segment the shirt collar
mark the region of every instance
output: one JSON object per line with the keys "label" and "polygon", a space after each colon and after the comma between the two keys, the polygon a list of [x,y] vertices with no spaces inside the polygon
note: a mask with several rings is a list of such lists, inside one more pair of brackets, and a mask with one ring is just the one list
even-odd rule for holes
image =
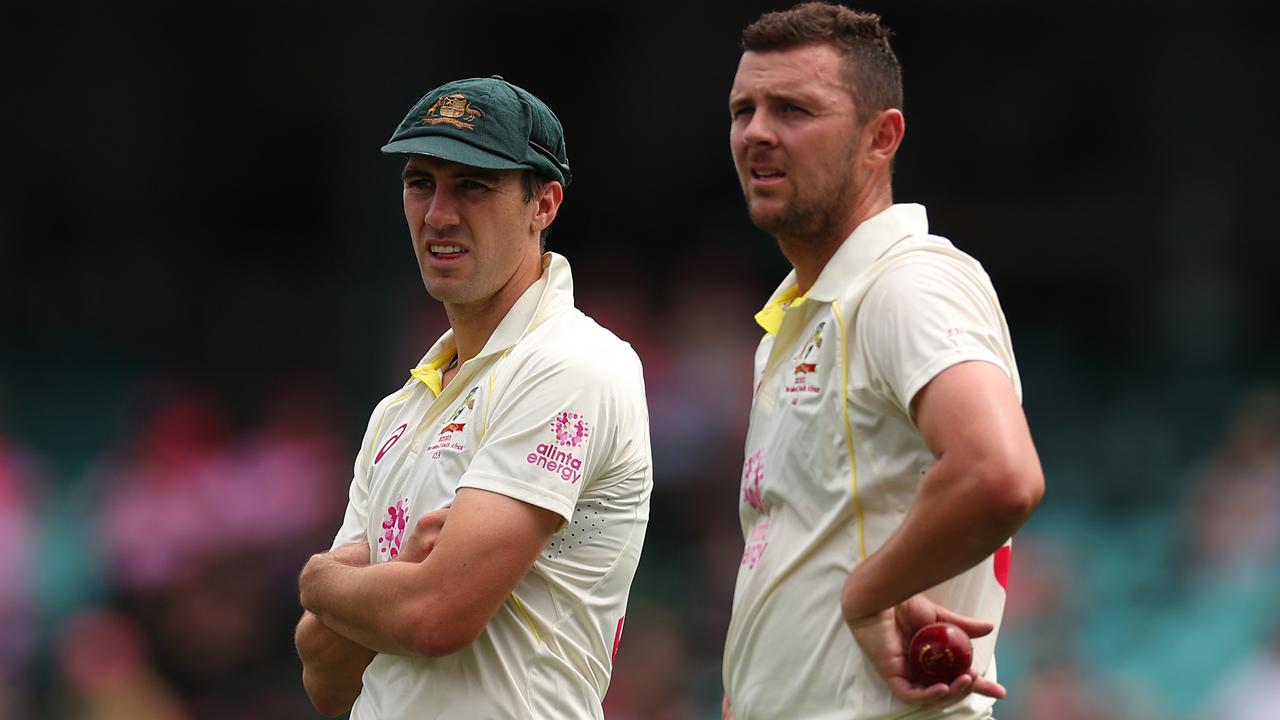
{"label": "shirt collar", "polygon": [[905,237],[928,233],[926,209],[920,204],[895,204],[858,225],[823,268],[817,279],[807,293],[799,297],[795,269],[790,272],[765,305],[755,316],[757,323],[770,334],[776,334],[786,310],[799,306],[809,299],[825,303],[834,301],[844,293],[851,280],[867,269],[891,247]]}
{"label": "shirt collar", "polygon": [[[556,253],[548,252],[542,256],[543,275],[524,292],[504,317],[479,353],[477,358],[507,351],[544,319],[564,309],[573,307],[573,283],[571,269],[566,258]],[[451,328],[441,336],[410,374],[431,388],[437,395],[441,392],[443,370],[457,353]]]}
{"label": "shirt collar", "polygon": [[769,335],[775,335],[780,327],[784,316],[788,309],[802,305],[807,299],[807,295],[797,297],[798,287],[794,282],[794,269],[785,282],[774,294],[762,309],[755,314],[755,320]]}
{"label": "shirt collar", "polygon": [[[410,370],[411,376],[419,380],[429,388],[438,397],[443,390],[443,369],[456,357],[456,349],[451,344],[452,332],[450,329],[436,346],[447,339],[450,343],[442,352],[429,361],[425,361],[418,366]],[[433,347],[432,353],[437,350]],[[432,357],[431,353],[426,357]]]}

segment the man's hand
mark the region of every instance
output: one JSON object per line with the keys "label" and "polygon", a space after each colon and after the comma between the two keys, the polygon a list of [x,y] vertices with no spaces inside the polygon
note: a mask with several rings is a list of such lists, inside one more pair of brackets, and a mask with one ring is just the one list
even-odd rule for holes
{"label": "man's hand", "polygon": [[367,541],[360,541],[340,546],[332,550],[328,554],[334,560],[342,564],[354,567],[364,566],[370,564],[370,547]]}
{"label": "man's hand", "polygon": [[731,703],[726,694],[725,693],[722,703],[722,720],[734,720],[733,708]]}
{"label": "man's hand", "polygon": [[351,567],[362,567],[370,565],[370,546],[366,540],[343,545],[330,551],[313,555],[304,566],[299,576],[299,594],[300,602],[306,610],[311,610],[309,598],[315,592],[316,584],[315,579],[322,567],[337,565]]}
{"label": "man's hand", "polygon": [[434,548],[438,537],[444,526],[450,508],[445,507],[425,514],[418,519],[407,539],[401,548],[397,557],[396,561],[421,562],[426,558]]}
{"label": "man's hand", "polygon": [[[309,697],[320,714],[331,717],[348,712],[362,689],[362,674],[375,655],[373,651],[346,638],[324,625],[314,614],[305,611],[295,631],[295,642],[303,667],[303,683]],[[370,565],[370,547],[366,540],[345,545],[314,557],[311,563],[326,560],[353,567]]]}
{"label": "man's hand", "polygon": [[994,628],[993,624],[957,614],[933,603],[922,595],[916,595],[894,607],[868,617],[850,620],[849,625],[858,644],[881,677],[885,679],[898,697],[909,704],[930,707],[942,707],[953,704],[972,692],[1000,699],[1006,695],[1005,688],[997,683],[980,677],[974,670],[970,669],[948,685],[941,683],[926,686],[918,684],[911,676],[906,656],[906,650],[915,631],[927,624],[943,621],[957,625],[971,637],[979,637],[989,634]]}

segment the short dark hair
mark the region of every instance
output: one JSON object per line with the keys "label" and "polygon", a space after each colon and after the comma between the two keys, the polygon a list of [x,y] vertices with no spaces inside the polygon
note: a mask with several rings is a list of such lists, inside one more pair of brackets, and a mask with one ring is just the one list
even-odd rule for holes
{"label": "short dark hair", "polygon": [[865,122],[878,112],[890,108],[903,109],[903,93],[901,67],[889,41],[892,32],[882,23],[879,15],[824,2],[805,2],[787,10],[767,13],[746,27],[742,34],[742,50],[761,52],[787,50],[803,46],[827,44],[835,47],[845,60],[846,79],[854,99],[860,123]]}
{"label": "short dark hair", "polygon": [[[542,190],[551,179],[537,173],[535,171],[526,169],[522,173],[523,202],[527,203],[531,202]],[[540,251],[545,253],[549,227],[540,232]]]}

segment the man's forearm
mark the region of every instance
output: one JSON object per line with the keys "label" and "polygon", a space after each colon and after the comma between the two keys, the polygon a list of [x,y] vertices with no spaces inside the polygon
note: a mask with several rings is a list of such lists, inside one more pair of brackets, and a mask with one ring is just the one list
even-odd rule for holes
{"label": "man's forearm", "polygon": [[866,558],[848,577],[842,595],[842,605],[846,620],[855,621],[893,606],[909,597],[962,573],[985,559],[1006,543],[1034,508],[1034,501],[1029,504],[1022,501],[1017,490],[1025,480],[1002,469],[993,475],[967,468],[952,467],[944,460],[935,465],[926,475],[919,494],[903,523],[881,548]]}
{"label": "man's forearm", "polygon": [[316,709],[323,715],[332,716],[349,711],[362,689],[363,672],[375,656],[375,652],[341,635],[325,625],[312,612],[305,612],[298,625],[295,635],[295,642],[303,667],[304,686]]}
{"label": "man's forearm", "polygon": [[299,581],[301,604],[327,627],[355,643],[378,652],[409,656],[422,656],[423,626],[427,620],[429,593],[413,589],[421,586],[422,563],[393,562],[361,567],[347,566],[323,554],[313,556],[304,569]]}

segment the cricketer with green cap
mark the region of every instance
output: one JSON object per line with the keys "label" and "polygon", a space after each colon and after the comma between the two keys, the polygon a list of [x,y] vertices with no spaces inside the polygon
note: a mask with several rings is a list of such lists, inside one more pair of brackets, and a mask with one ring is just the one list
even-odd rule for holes
{"label": "cricketer with green cap", "polygon": [[641,363],[632,348],[574,307],[572,275],[566,258],[543,250],[546,231],[556,217],[571,177],[561,121],[539,98],[497,76],[453,81],[426,93],[398,126],[382,152],[404,156],[402,201],[414,252],[427,293],[441,303],[451,325],[409,372],[408,380],[375,407],[357,456],[345,516],[330,551],[314,554],[299,576],[300,599],[305,611],[295,636],[307,692],[320,713],[364,719],[437,718],[600,719],[647,523],[653,473]]}
{"label": "cricketer with green cap", "polygon": [[461,80],[446,84],[425,95],[409,112],[382,151],[389,154],[417,154],[433,156],[473,167],[497,170],[529,169],[546,178],[555,180],[567,187],[572,178],[567,159],[563,130],[559,119],[540,99],[497,76]]}

